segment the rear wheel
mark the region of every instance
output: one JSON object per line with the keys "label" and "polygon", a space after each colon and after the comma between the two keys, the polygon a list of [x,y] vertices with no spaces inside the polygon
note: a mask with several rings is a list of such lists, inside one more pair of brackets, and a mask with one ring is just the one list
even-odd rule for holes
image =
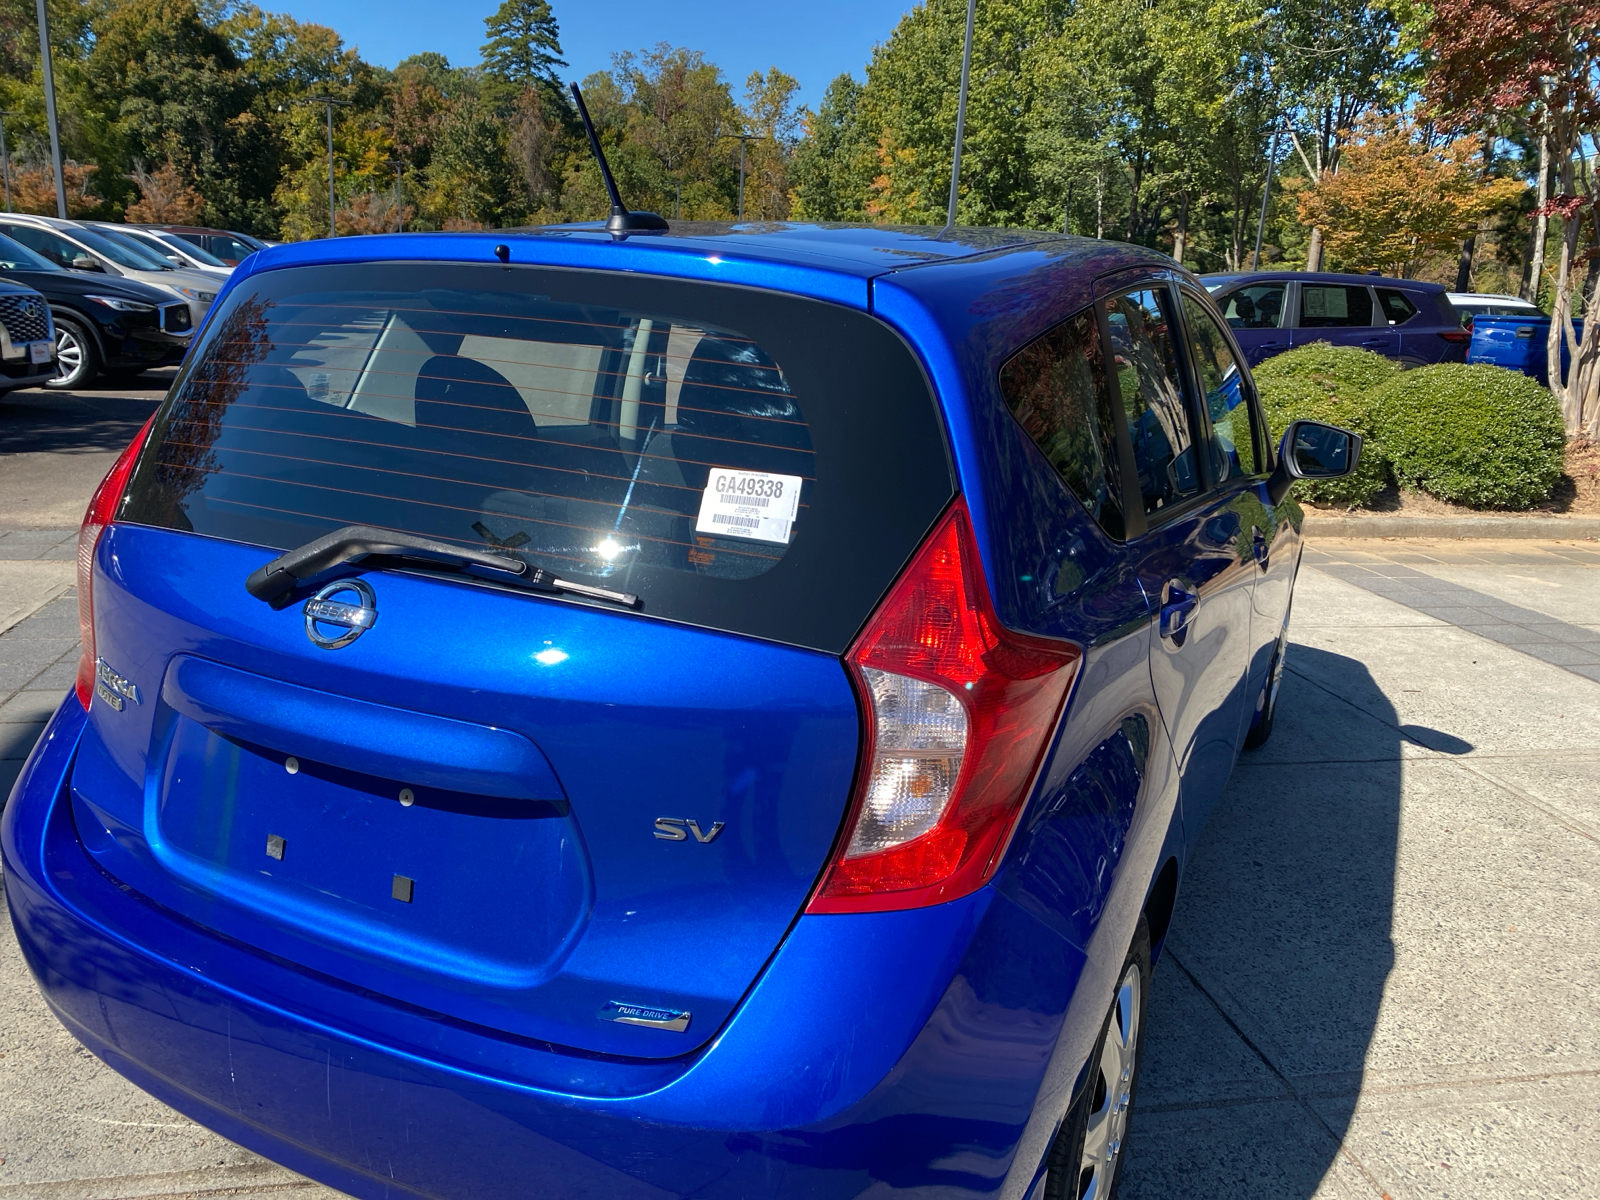
{"label": "rear wheel", "polygon": [[84,386],[99,373],[99,354],[92,335],[78,321],[68,318],[55,318],[55,342],[58,367],[56,375],[46,382],[46,386],[55,389],[69,389]]}
{"label": "rear wheel", "polygon": [[1151,970],[1149,927],[1142,916],[1133,943],[1128,952],[1108,1016],[1089,1064],[1089,1075],[1081,1094],[1068,1113],[1050,1151],[1043,1200],[1113,1200],[1118,1185],[1138,1079]]}

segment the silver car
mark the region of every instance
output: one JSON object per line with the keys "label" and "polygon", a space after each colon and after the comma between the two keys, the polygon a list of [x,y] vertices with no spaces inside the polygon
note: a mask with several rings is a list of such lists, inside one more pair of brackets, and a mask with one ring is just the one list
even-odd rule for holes
{"label": "silver car", "polygon": [[131,240],[143,249],[160,257],[176,268],[210,276],[220,283],[230,275],[233,269],[203,248],[186,241],[172,234],[140,227],[103,222],[85,222],[85,224],[109,238]]}
{"label": "silver car", "polygon": [[221,286],[219,277],[174,267],[154,250],[148,250],[130,239],[109,237],[87,223],[28,214],[0,213],[0,231],[60,266],[71,270],[134,279],[180,296],[190,308],[193,328],[199,326]]}

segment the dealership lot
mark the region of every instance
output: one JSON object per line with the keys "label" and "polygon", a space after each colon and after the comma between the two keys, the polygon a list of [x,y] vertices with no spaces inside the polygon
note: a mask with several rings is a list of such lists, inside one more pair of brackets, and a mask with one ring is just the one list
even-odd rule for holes
{"label": "dealership lot", "polygon": [[[1191,866],[1156,984],[1145,1067],[1123,1197],[1582,1197],[1600,1194],[1593,1147],[1600,1101],[1600,946],[1595,866],[1600,847],[1600,632],[1590,602],[1600,555],[1595,543],[1409,542],[1318,542],[1308,551],[1297,597],[1289,668],[1273,741],[1244,758]],[[75,1044],[45,1009],[24,969],[7,921],[0,928],[0,1197],[332,1196],[198,1128],[125,1083]],[[76,611],[70,576],[75,521],[89,489],[160,392],[12,398],[0,419],[0,513],[19,514],[0,535],[0,784],[7,786],[50,710],[70,684],[76,656]]]}

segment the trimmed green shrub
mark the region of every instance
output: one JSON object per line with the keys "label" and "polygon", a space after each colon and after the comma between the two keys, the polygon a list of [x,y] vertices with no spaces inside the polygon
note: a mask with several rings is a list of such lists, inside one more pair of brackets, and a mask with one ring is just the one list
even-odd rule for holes
{"label": "trimmed green shrub", "polygon": [[1355,473],[1344,478],[1318,482],[1302,481],[1296,484],[1295,492],[1314,503],[1355,507],[1363,505],[1390,483],[1389,461],[1379,440],[1372,433],[1368,391],[1403,372],[1398,363],[1368,351],[1318,342],[1268,359],[1253,371],[1274,445],[1293,420],[1308,419],[1347,428],[1363,436],[1363,452]]}
{"label": "trimmed green shrub", "polygon": [[1480,508],[1524,509],[1546,498],[1563,471],[1566,440],[1560,408],[1549,390],[1521,373],[1494,366],[1450,363],[1430,366],[1403,373],[1380,387],[1369,399],[1370,415],[1399,483],[1413,485],[1441,499]]}
{"label": "trimmed green shrub", "polygon": [[1312,382],[1330,396],[1351,397],[1368,392],[1402,373],[1404,369],[1395,361],[1370,351],[1352,347],[1337,347],[1325,342],[1314,342],[1267,359],[1251,373],[1261,387],[1292,379]]}

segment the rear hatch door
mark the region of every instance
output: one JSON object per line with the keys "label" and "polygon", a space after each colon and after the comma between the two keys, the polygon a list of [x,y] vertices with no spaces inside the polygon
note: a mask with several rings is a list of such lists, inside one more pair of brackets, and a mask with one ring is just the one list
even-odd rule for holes
{"label": "rear hatch door", "polygon": [[[118,708],[98,697],[71,785],[81,837],[105,870],[168,909],[288,962],[462,1020],[585,1050],[641,1056],[681,1055],[717,1030],[801,910],[844,817],[859,746],[858,706],[839,656],[954,492],[940,420],[922,373],[898,337],[867,315],[820,302],[717,285],[539,268],[383,264],[264,272],[230,293],[157,418],[117,518],[97,548],[93,589],[98,655],[135,696]],[[270,605],[245,592],[244,579],[281,552],[355,523],[494,552],[563,580],[637,596],[637,605],[530,591],[499,572],[394,556],[343,563]]]}

